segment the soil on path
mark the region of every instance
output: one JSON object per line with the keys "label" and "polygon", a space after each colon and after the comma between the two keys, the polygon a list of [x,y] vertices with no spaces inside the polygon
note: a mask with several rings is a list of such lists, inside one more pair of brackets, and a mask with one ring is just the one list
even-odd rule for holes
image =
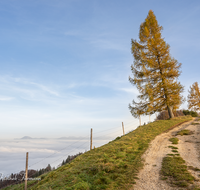
{"label": "soil on path", "polygon": [[[138,177],[139,178],[136,183],[131,190],[175,190],[181,188],[175,187],[171,187],[167,182],[160,179],[160,172],[163,158],[168,154],[172,153],[171,148],[167,147],[173,144],[169,140],[170,138],[175,136],[180,130],[187,129],[193,131],[193,135],[176,136],[179,140],[178,146],[178,151],[181,157],[186,161],[186,165],[195,167],[200,168],[200,121],[197,121],[193,120],[176,127],[168,132],[160,135],[155,138],[151,143],[148,149],[143,156],[144,161],[144,165],[143,169],[139,172]],[[199,171],[189,170],[194,177],[200,180]],[[193,122],[199,123],[199,125],[192,125]],[[200,182],[197,183],[200,185]]]}

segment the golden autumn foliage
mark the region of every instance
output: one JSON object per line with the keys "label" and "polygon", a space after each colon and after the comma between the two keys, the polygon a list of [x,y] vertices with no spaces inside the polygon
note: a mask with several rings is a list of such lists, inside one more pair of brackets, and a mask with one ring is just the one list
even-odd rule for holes
{"label": "golden autumn foliage", "polygon": [[188,100],[188,109],[193,109],[191,110],[196,111],[200,110],[200,90],[197,82],[195,82],[190,88],[188,98],[187,102]]}
{"label": "golden autumn foliage", "polygon": [[177,81],[180,71],[181,63],[178,63],[178,61],[171,57],[169,51],[169,46],[164,40],[161,35],[162,26],[159,25],[154,14],[152,10],[150,10],[147,17],[144,22],[140,25],[140,29],[139,36],[140,41],[138,42],[132,39],[132,53],[134,57],[134,63],[131,68],[133,74],[133,78],[129,77],[129,81],[136,86],[140,93],[138,97],[140,100],[139,104],[133,100],[133,105],[129,105],[129,109],[134,117],[137,117],[142,114],[152,114],[157,111],[168,110],[170,118],[174,117],[172,110],[178,108],[183,101],[183,97],[180,95],[183,91],[183,86]]}

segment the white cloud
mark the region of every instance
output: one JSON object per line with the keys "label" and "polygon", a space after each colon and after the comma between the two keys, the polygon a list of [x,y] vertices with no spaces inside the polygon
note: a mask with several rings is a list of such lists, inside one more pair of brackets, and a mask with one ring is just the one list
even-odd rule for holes
{"label": "white cloud", "polygon": [[[43,98],[49,96],[47,95],[52,95],[56,97],[60,97],[59,92],[46,85],[34,82],[29,79],[25,78],[14,77],[8,76],[0,76],[0,82],[1,80],[0,88],[3,92],[10,93],[11,93],[16,96],[20,96],[22,98],[27,99],[31,98],[30,99],[40,100],[40,98]],[[11,98],[5,97],[0,98],[0,100],[11,100]]]}
{"label": "white cloud", "polygon": [[52,90],[46,86],[44,85],[32,82],[29,83],[32,84],[38,87],[42,90],[56,96],[59,96],[59,93],[53,90]]}
{"label": "white cloud", "polygon": [[58,92],[55,91],[50,89],[50,88],[42,84],[36,83],[24,78],[12,78],[12,80],[18,83],[26,84],[29,85],[33,85],[44,91],[54,95],[59,96]]}

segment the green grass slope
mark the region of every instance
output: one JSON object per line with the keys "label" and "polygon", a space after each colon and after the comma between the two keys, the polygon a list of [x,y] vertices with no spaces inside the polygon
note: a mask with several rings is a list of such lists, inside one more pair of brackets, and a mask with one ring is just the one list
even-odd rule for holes
{"label": "green grass slope", "polygon": [[[158,135],[168,130],[176,125],[181,123],[192,119],[192,116],[184,116],[182,117],[176,118],[169,120],[162,120],[153,122],[147,125],[142,126],[133,131],[128,134],[109,143],[101,147],[94,149],[83,154],[79,156],[74,160],[70,163],[63,166],[49,173],[42,176],[42,180],[36,182],[32,181],[28,181],[28,189],[37,190],[35,189],[44,190],[56,189],[60,190],[62,189],[69,190],[94,190],[111,189],[115,190],[120,189],[128,189],[134,184],[137,177],[137,173],[143,166],[141,157],[148,147],[149,143]],[[24,184],[8,186],[5,190],[17,190],[24,189]]]}

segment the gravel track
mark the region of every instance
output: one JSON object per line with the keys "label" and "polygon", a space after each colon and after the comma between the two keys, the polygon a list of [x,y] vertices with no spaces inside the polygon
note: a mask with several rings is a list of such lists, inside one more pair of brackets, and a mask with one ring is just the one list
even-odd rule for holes
{"label": "gravel track", "polygon": [[[158,136],[151,142],[149,147],[142,157],[144,161],[144,165],[143,169],[139,172],[138,176],[139,180],[136,180],[136,184],[130,189],[133,190],[172,190],[181,189],[176,187],[172,187],[165,181],[160,179],[160,172],[163,158],[168,154],[172,153],[170,148],[167,147],[173,144],[168,140],[172,137],[175,136],[177,132],[184,129],[188,129],[194,132],[194,134],[181,136],[180,135],[176,136],[179,140],[179,144],[177,145],[180,156],[186,161],[186,165],[195,167],[200,168],[200,125],[200,121],[195,121],[193,120],[185,123],[179,126],[178,126],[166,133],[162,133],[162,134]],[[192,173],[192,175],[197,178],[200,179],[199,175],[200,173],[199,171],[188,170]],[[191,125],[192,122],[198,122],[199,125]],[[200,183],[198,181],[197,183],[200,185]]]}

